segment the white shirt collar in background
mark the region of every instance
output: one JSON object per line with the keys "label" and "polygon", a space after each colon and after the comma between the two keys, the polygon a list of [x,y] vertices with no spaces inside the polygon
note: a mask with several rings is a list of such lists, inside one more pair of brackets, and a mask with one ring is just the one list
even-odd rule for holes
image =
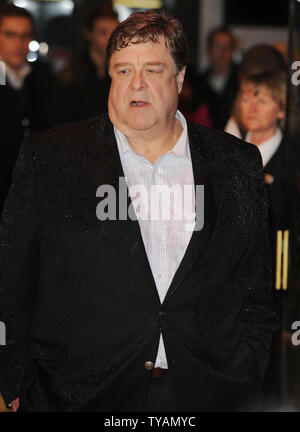
{"label": "white shirt collar in background", "polygon": [[23,87],[25,79],[30,73],[32,71],[32,67],[26,62],[21,68],[18,74],[11,68],[6,64],[5,65],[5,73],[7,80],[11,86],[12,87],[16,90],[20,90]]}
{"label": "white shirt collar in background", "polygon": [[[261,154],[263,163],[263,167],[265,167],[277,150],[282,140],[283,135],[281,130],[278,126],[276,132],[273,136],[264,142],[257,146]],[[245,141],[252,143],[251,142],[252,136],[252,132],[248,132],[246,136]]]}

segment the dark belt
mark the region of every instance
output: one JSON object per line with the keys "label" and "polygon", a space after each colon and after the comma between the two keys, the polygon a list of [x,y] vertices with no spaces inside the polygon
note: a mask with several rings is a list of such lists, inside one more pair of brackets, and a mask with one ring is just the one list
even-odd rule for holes
{"label": "dark belt", "polygon": [[157,367],[158,368],[154,368],[152,373],[152,377],[158,377],[163,375],[167,373],[168,371],[168,369],[165,369]]}

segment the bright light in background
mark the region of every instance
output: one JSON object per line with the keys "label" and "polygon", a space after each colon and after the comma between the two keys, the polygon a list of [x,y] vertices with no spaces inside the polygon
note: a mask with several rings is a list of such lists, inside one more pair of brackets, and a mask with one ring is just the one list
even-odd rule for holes
{"label": "bright light in background", "polygon": [[128,18],[131,13],[136,9],[140,10],[153,9],[157,9],[162,7],[162,1],[160,0],[113,0],[114,9],[115,9],[118,14],[119,20],[121,22]]}
{"label": "bright light in background", "polygon": [[21,7],[24,8],[27,6],[27,1],[23,0],[14,0],[13,2],[15,6]]}
{"label": "bright light in background", "polygon": [[147,9],[157,9],[162,7],[162,0],[113,0],[114,5],[122,5],[130,8]]}
{"label": "bright light in background", "polygon": [[65,10],[65,11],[72,12],[74,8],[74,4],[72,0],[64,0],[61,4],[61,8]]}
{"label": "bright light in background", "polygon": [[38,42],[34,40],[30,42],[29,45],[29,50],[32,52],[37,52],[39,50],[40,46],[39,42]]}
{"label": "bright light in background", "polygon": [[128,17],[131,13],[132,12],[131,9],[125,6],[121,5],[115,5],[114,8],[118,14],[119,21],[121,22],[128,18]]}
{"label": "bright light in background", "polygon": [[45,42],[41,42],[39,45],[39,53],[42,55],[47,55],[49,50],[49,47],[47,43]]}
{"label": "bright light in background", "polygon": [[30,62],[35,62],[38,58],[38,53],[36,52],[32,52],[30,51],[27,55],[27,61]]}

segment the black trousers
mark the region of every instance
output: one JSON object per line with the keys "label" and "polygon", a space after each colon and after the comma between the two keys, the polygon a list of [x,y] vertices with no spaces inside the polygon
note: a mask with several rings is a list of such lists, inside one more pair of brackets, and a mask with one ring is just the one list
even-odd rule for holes
{"label": "black trousers", "polygon": [[167,412],[175,412],[176,408],[174,396],[172,389],[169,382],[169,374],[165,374],[158,377],[152,377],[151,379],[146,401],[143,411],[148,412],[162,411]]}

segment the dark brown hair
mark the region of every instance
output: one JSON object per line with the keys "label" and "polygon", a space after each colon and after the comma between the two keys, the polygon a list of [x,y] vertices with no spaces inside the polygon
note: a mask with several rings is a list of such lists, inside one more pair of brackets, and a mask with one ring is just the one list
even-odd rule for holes
{"label": "dark brown hair", "polygon": [[236,44],[236,41],[234,36],[230,29],[226,26],[222,26],[214,29],[209,33],[207,40],[207,45],[208,49],[211,49],[213,45],[215,36],[221,34],[225,34],[229,37],[231,41],[231,45],[232,49],[234,49]]}
{"label": "dark brown hair", "polygon": [[243,58],[239,66],[238,71],[240,79],[243,79],[245,76],[254,74],[265,71],[273,71],[277,70],[281,71],[285,71],[286,67],[284,59],[280,52],[272,46],[267,44],[259,44],[252,47],[245,53]]}
{"label": "dark brown hair", "polygon": [[100,19],[109,19],[114,20],[118,22],[118,16],[117,12],[113,9],[112,5],[108,4],[104,4],[103,6],[100,6],[94,9],[89,12],[85,21],[85,29],[92,32],[95,22]]}
{"label": "dark brown hair", "polygon": [[2,24],[2,20],[7,17],[12,17],[25,18],[29,20],[31,23],[33,31],[34,29],[34,20],[32,15],[26,9],[19,7],[18,7],[13,4],[8,4],[0,6],[0,25]]}
{"label": "dark brown hair", "polygon": [[156,12],[152,10],[148,10],[144,12],[136,12],[132,14],[115,29],[112,33],[107,46],[107,60],[108,66],[111,57],[113,53],[126,47],[130,44],[138,44],[148,42],[159,43],[159,37],[164,36],[166,47],[169,49],[177,68],[177,72],[181,71],[187,62],[187,50],[186,37],[181,23],[176,19],[167,15],[163,12]]}

